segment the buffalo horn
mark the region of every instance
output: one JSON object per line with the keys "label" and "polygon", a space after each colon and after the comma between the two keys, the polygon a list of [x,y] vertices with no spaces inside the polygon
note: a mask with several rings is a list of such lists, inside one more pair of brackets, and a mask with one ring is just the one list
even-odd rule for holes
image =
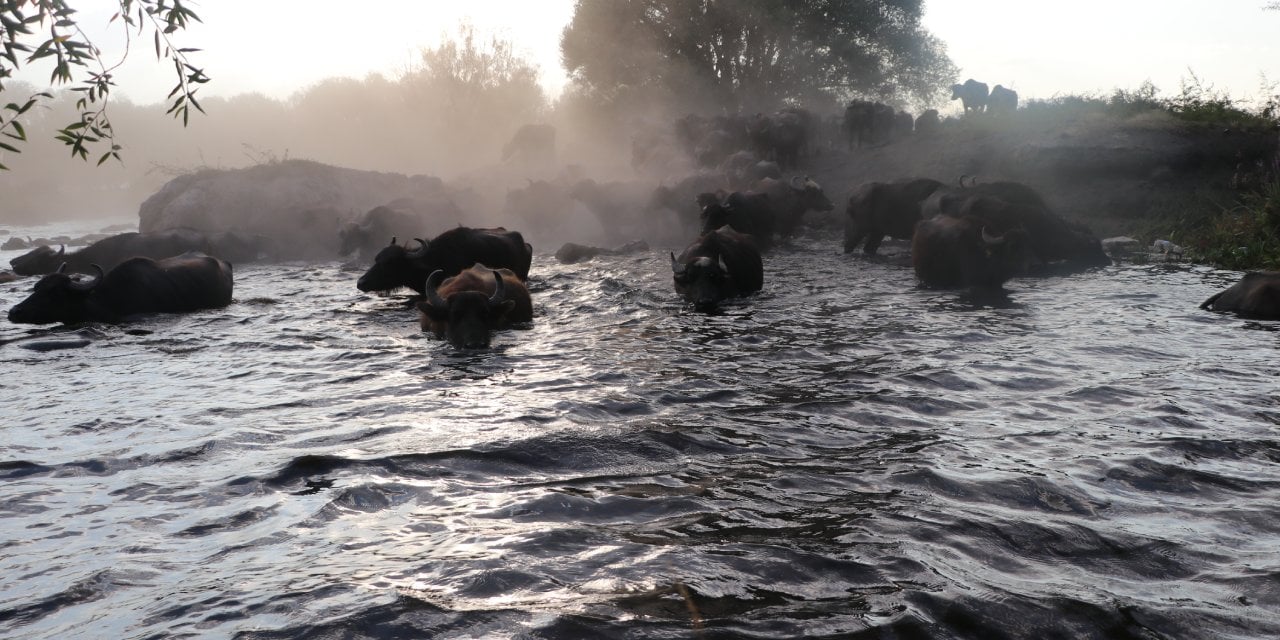
{"label": "buffalo horn", "polygon": [[95,263],[90,265],[97,271],[97,275],[93,280],[78,282],[73,282],[70,284],[71,288],[80,291],[89,291],[91,290],[100,283],[105,274],[103,268]]}
{"label": "buffalo horn", "polygon": [[397,237],[393,236],[390,242],[390,246],[395,246],[397,242]]}
{"label": "buffalo horn", "polygon": [[446,308],[447,304],[439,295],[437,291],[438,286],[444,278],[444,271],[437,269],[431,273],[426,282],[425,293],[428,302],[431,306],[441,308]]}
{"label": "buffalo horn", "polygon": [[489,299],[489,305],[492,306],[499,304],[505,299],[505,285],[504,280],[501,275],[497,270],[492,270],[495,281],[495,288],[494,292]]}
{"label": "buffalo horn", "polygon": [[55,272],[60,274],[64,273],[67,266],[67,264],[64,260],[60,265]]}
{"label": "buffalo horn", "polygon": [[678,275],[684,273],[686,266],[685,264],[679,262],[673,252],[671,252],[671,266],[674,273]]}
{"label": "buffalo horn", "polygon": [[984,243],[990,245],[995,245],[1000,244],[1004,241],[1005,237],[1004,235],[997,236],[991,235],[988,231],[986,226],[983,226],[981,230],[981,236]]}
{"label": "buffalo horn", "polygon": [[60,246],[60,249],[57,255],[57,256],[62,257],[65,253],[65,244],[64,244]]}
{"label": "buffalo horn", "polygon": [[420,243],[419,251],[424,252],[428,246],[428,242],[420,238],[414,238],[414,240]]}
{"label": "buffalo horn", "polygon": [[[802,181],[805,179],[798,175],[793,177],[791,180],[791,187],[794,189],[801,190],[803,189],[803,185]],[[797,186],[797,182],[801,182],[801,186]]]}

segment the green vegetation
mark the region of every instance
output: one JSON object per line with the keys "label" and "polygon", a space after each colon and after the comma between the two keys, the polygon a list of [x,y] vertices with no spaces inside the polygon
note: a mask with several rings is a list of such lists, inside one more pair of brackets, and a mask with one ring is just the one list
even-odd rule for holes
{"label": "green vegetation", "polygon": [[1115,126],[1127,131],[1165,132],[1196,141],[1199,158],[1179,162],[1195,164],[1172,184],[1161,183],[1147,211],[1134,211],[1130,220],[1108,222],[1111,229],[1146,240],[1167,239],[1183,247],[1187,259],[1230,269],[1280,269],[1280,107],[1280,95],[1273,84],[1262,87],[1266,100],[1249,106],[1212,87],[1193,74],[1174,96],[1164,96],[1149,82],[1132,91],[1117,90],[1109,96],[1072,95],[1029,101],[1020,112],[1020,122],[1014,126],[1030,129],[1068,126],[1073,124]]}
{"label": "green vegetation", "polygon": [[[7,0],[0,3],[0,96],[9,92],[2,82],[21,66],[48,59],[54,63],[49,82],[54,85],[74,84],[76,117],[68,123],[59,126],[55,138],[71,149],[71,154],[87,161],[91,148],[102,143],[110,147],[98,159],[99,166],[109,158],[120,159],[120,146],[115,141],[115,131],[106,111],[113,83],[112,74],[125,60],[104,61],[99,50],[79,28],[75,14],[65,0]],[[167,98],[173,100],[166,112],[188,124],[190,106],[204,112],[195,97],[199,86],[209,81],[203,70],[191,64],[188,55],[199,50],[174,46],[169,37],[186,28],[191,21],[199,21],[199,17],[179,0],[118,0],[119,10],[112,18],[129,40],[140,37],[149,26],[156,57],[173,62],[177,82]],[[21,119],[36,105],[53,100],[53,94],[33,91],[17,102],[8,102],[0,111],[0,141],[0,152],[20,153],[19,143],[27,142],[27,134]],[[9,168],[0,162],[0,171]]]}

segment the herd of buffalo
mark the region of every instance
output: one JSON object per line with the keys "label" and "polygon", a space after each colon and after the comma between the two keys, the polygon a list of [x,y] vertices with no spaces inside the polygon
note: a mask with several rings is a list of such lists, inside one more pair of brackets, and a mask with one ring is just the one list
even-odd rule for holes
{"label": "herd of buffalo", "polygon": [[[675,131],[692,159],[719,158],[720,177],[705,181],[700,175],[652,191],[648,210],[690,211],[677,226],[691,240],[680,253],[669,252],[674,291],[700,311],[710,311],[725,299],[747,296],[764,288],[766,256],[795,234],[809,211],[832,211],[835,207],[817,182],[805,175],[782,176],[806,157],[814,120],[804,109],[792,108],[743,120],[721,117],[686,116],[675,123]],[[1018,182],[982,182],[964,177],[955,185],[924,177],[863,184],[851,193],[845,209],[843,250],[874,256],[886,237],[910,241],[911,262],[920,285],[937,288],[999,288],[1012,277],[1069,274],[1112,263],[1099,240],[1086,227],[1060,218],[1032,187]],[[42,275],[29,296],[9,310],[10,322],[32,324],[124,321],[139,314],[183,312],[224,307],[232,301],[232,264],[261,258],[265,239],[229,231],[214,233],[181,229],[109,236],[73,253],[43,245],[10,261],[15,275]],[[493,330],[533,320],[533,304],[526,284],[534,251],[519,231],[459,226],[422,240],[420,222],[390,203],[337,230],[343,254],[354,253],[373,262],[355,284],[362,292],[387,292],[405,288],[416,291],[421,328],[461,348],[487,347]],[[1235,285],[1203,302],[1202,308],[1280,320],[1280,273],[1250,273]],[[877,103],[853,100],[845,110],[842,127],[852,148],[878,136],[876,122],[890,128],[895,117],[919,133],[922,124]],[[971,81],[953,86],[953,97],[964,101],[966,111],[1016,109],[1017,94]],[[582,179],[567,194],[591,209],[610,210],[610,185]],[[648,251],[648,244],[639,240],[615,250],[566,243],[555,256],[564,263],[603,254]],[[522,146],[554,144],[554,130],[526,126],[504,150],[504,155],[520,154]],[[629,227],[617,227],[615,236],[644,233],[642,216]],[[548,183],[531,181],[525,201]]]}
{"label": "herd of buffalo", "polygon": [[[912,265],[922,286],[945,288],[998,288],[1014,276],[1063,274],[1111,264],[1099,241],[1085,228],[1054,215],[1033,188],[1011,181],[951,186],[935,180],[921,178],[885,183],[865,183],[847,201],[844,251],[874,255],[884,238],[910,239]],[[124,321],[139,314],[183,312],[222,307],[232,302],[232,265],[219,256],[219,242],[240,243],[234,237],[212,236],[188,230],[113,235],[72,253],[41,246],[10,261],[15,274],[40,276],[29,297],[9,310],[10,322],[34,324]],[[402,245],[393,237],[355,284],[363,292],[385,292],[403,288],[415,290],[422,329],[463,348],[488,347],[492,330],[533,320],[533,306],[526,284],[534,251],[517,230],[459,227]],[[701,193],[702,231],[681,253],[670,253],[674,290],[700,311],[712,310],[724,299],[745,296],[764,288],[764,258],[777,242],[793,233],[806,209],[829,210],[833,207],[813,180],[798,178],[784,186],[801,202],[790,208],[774,208],[769,194],[746,191]],[[1202,303],[1204,308],[1262,318],[1280,318],[1280,273],[1250,273],[1235,285]],[[591,255],[610,251],[569,244],[558,254]],[[72,277],[75,272],[95,274],[90,277]]]}

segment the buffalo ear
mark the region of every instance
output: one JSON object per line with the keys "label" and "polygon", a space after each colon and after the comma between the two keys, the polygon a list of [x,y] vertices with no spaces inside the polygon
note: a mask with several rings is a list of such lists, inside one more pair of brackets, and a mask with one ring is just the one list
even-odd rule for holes
{"label": "buffalo ear", "polygon": [[498,312],[497,317],[498,319],[502,319],[512,312],[515,306],[515,300],[504,300],[496,306]]}

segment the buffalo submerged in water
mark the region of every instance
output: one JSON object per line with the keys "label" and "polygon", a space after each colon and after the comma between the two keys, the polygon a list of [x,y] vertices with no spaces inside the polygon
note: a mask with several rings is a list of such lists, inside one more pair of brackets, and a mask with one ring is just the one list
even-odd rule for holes
{"label": "buffalo submerged in water", "polygon": [[425,300],[416,305],[421,314],[421,328],[449,341],[454,346],[460,348],[482,348],[490,346],[491,331],[532,320],[532,305],[529,293],[523,282],[509,269],[490,269],[479,263],[446,280],[443,270],[437,270],[428,278],[425,288]]}
{"label": "buffalo submerged in water", "polygon": [[83,272],[96,264],[108,271],[129,258],[144,257],[159,259],[180,255],[189,252],[200,252],[235,262],[248,262],[256,260],[261,254],[270,250],[271,241],[264,237],[228,231],[208,234],[190,229],[177,229],[144,233],[128,232],[106,237],[68,255],[63,247],[56,251],[43,245],[9,261],[15,273],[22,275],[40,275],[52,273],[64,263],[71,272]]}
{"label": "buffalo submerged in water", "polygon": [[65,272],[65,265],[36,282],[32,294],[9,311],[8,318],[12,323],[31,324],[98,322],[120,323],[133,316],[152,313],[176,313],[223,307],[231,303],[233,286],[232,268],[229,262],[194,252],[158,260],[142,257],[131,258],[105,273],[100,266],[92,265],[99,275],[91,280],[75,280]]}

